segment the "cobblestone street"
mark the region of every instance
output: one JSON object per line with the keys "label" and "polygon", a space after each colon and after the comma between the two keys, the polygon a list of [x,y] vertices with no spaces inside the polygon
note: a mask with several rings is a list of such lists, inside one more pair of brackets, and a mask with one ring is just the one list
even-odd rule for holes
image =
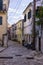
{"label": "cobblestone street", "polygon": [[[21,45],[16,43],[16,42],[9,41],[8,45],[10,46],[4,50],[0,53],[0,65],[43,65],[43,58],[38,59],[32,58],[34,56],[31,56],[32,59],[27,58],[30,57],[31,54],[33,53],[32,50],[30,50],[26,48]],[[43,56],[42,55],[42,57],[43,57]]]}

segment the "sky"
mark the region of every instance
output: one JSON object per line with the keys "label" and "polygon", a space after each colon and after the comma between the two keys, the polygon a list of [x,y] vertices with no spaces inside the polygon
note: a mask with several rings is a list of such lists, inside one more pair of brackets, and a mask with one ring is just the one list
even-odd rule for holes
{"label": "sky", "polygon": [[19,20],[24,18],[23,13],[23,12],[30,2],[34,1],[32,0],[10,0],[10,2],[8,12],[8,23],[11,25],[15,23]]}

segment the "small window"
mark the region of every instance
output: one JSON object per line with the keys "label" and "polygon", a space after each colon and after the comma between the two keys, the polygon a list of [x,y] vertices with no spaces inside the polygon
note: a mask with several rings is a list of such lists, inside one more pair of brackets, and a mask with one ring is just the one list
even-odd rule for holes
{"label": "small window", "polygon": [[0,17],[0,25],[2,25],[2,17]]}
{"label": "small window", "polygon": [[20,22],[20,28],[22,24]]}
{"label": "small window", "polygon": [[15,38],[17,38],[17,35],[15,35]]}
{"label": "small window", "polygon": [[14,28],[11,29],[14,31]]}
{"label": "small window", "polygon": [[36,12],[36,16],[38,16],[39,12],[39,7],[37,7]]}
{"label": "small window", "polygon": [[24,22],[26,22],[26,13],[24,17]]}
{"label": "small window", "polygon": [[28,13],[28,19],[32,18],[31,17],[31,9]]}
{"label": "small window", "polygon": [[15,31],[17,29],[16,25],[15,27]]}
{"label": "small window", "polygon": [[2,10],[3,4],[3,0],[0,0],[0,10]]}
{"label": "small window", "polygon": [[43,24],[41,24],[41,27],[43,31]]}

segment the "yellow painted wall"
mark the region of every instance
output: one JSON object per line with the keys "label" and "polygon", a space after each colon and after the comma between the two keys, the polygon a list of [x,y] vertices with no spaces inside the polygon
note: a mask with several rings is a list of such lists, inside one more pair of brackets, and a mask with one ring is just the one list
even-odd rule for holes
{"label": "yellow painted wall", "polygon": [[0,38],[2,41],[2,34],[5,34],[7,31],[7,17],[6,13],[0,13],[0,16],[2,16],[2,25],[0,25]]}
{"label": "yellow painted wall", "polygon": [[[8,25],[7,21],[8,17],[7,19],[7,13],[9,5],[10,0],[3,0],[3,10],[1,11],[0,12],[0,16],[2,16],[2,25],[0,25],[0,40],[2,40],[2,35],[6,33],[7,33],[7,25]],[[6,9],[6,11],[4,11],[4,9]],[[4,6],[5,4],[5,7]]]}
{"label": "yellow painted wall", "polygon": [[17,39],[21,44],[22,42],[22,21],[20,19],[19,23],[18,21],[16,25],[17,27],[16,33],[17,35]]}

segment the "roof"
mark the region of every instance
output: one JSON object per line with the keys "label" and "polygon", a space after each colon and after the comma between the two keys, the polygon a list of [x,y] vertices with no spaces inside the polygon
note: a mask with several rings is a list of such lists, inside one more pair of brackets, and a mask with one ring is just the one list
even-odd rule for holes
{"label": "roof", "polygon": [[23,19],[19,20],[18,21],[16,24],[20,22],[21,21],[23,21]]}
{"label": "roof", "polygon": [[28,7],[32,5],[32,2],[29,3],[29,4],[23,12],[24,13],[27,9]]}

